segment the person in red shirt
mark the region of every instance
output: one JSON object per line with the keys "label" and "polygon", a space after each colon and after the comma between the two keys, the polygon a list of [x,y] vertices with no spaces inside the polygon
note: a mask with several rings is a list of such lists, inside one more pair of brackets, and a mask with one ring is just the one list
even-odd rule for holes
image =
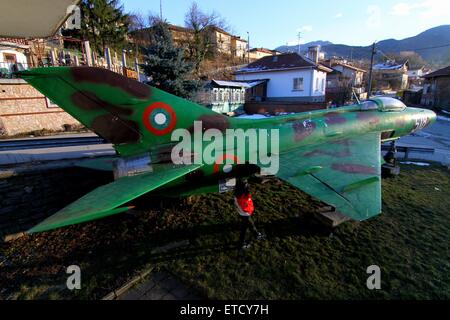
{"label": "person in red shirt", "polygon": [[246,242],[245,239],[246,233],[248,228],[251,227],[251,230],[254,234],[257,239],[260,240],[264,239],[264,235],[259,232],[256,227],[254,221],[252,217],[254,213],[254,206],[251,194],[250,193],[248,184],[246,181],[238,180],[235,189],[234,198],[234,202],[237,209],[239,213],[241,220],[241,229],[239,241],[239,244],[242,249],[248,249],[250,246],[250,242]]}

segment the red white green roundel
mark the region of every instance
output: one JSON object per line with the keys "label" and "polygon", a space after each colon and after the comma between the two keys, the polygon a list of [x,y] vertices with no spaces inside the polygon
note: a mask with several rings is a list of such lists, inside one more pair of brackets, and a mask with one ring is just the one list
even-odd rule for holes
{"label": "red white green roundel", "polygon": [[144,124],[148,130],[152,133],[156,135],[164,135],[170,133],[174,128],[176,124],[176,115],[174,111],[168,104],[161,102],[156,102],[147,107],[143,115],[143,120]]}

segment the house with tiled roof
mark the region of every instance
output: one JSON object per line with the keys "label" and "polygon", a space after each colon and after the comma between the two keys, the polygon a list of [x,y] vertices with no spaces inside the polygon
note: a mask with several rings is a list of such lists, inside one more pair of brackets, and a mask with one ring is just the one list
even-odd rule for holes
{"label": "house with tiled roof", "polygon": [[361,100],[367,98],[367,94],[365,88],[364,77],[367,71],[353,65],[345,59],[336,58],[333,58],[323,61],[323,64],[333,69],[333,71],[327,75],[327,82],[326,89],[327,101],[333,101],[339,104],[343,104],[349,100],[352,100],[355,96]]}
{"label": "house with tiled roof", "polygon": [[422,96],[421,104],[428,106],[432,106],[441,108],[450,111],[450,66],[445,67],[423,76],[425,80]]}
{"label": "house with tiled roof", "polygon": [[0,38],[0,78],[6,78],[11,77],[13,72],[16,71],[27,69],[29,64],[29,52],[30,47],[28,41],[23,39],[11,38]]}
{"label": "house with tiled roof", "polygon": [[265,48],[253,48],[249,50],[249,55],[250,61],[252,61],[260,59],[267,56],[279,55],[281,53],[279,52]]}
{"label": "house with tiled roof", "polygon": [[[245,57],[247,49],[247,40],[244,39],[238,36],[233,35],[226,31],[216,26],[209,26],[202,31],[207,33],[211,46],[211,50],[215,52],[239,58],[243,60]],[[184,27],[171,24],[168,24],[168,28],[171,33],[175,45],[182,47],[186,47],[189,41],[192,41],[194,34],[194,30]],[[141,45],[146,46],[150,45],[151,41],[151,37],[150,37],[153,27],[148,27],[131,32],[129,36],[131,40]]]}
{"label": "house with tiled roof", "polygon": [[381,90],[404,90],[408,88],[408,79],[409,61],[407,60],[399,62],[393,60],[389,60],[382,63],[374,64],[373,69],[374,79],[376,83],[376,87]]}
{"label": "house with tiled roof", "polygon": [[318,62],[318,57],[317,52],[308,58],[296,53],[289,53],[264,57],[256,61],[249,64],[245,67],[236,71],[235,76],[236,80],[240,81],[259,80],[263,79],[267,80],[267,85],[266,96],[260,99],[270,101],[287,101],[310,102],[322,102],[325,100],[326,78],[328,73],[334,70]]}

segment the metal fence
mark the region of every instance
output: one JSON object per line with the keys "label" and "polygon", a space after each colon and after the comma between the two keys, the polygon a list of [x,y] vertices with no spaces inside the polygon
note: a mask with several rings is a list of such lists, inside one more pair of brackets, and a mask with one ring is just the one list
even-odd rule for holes
{"label": "metal fence", "polygon": [[0,78],[16,78],[15,72],[26,70],[30,67],[28,63],[23,63],[15,62],[17,63],[5,62],[0,62]]}
{"label": "metal fence", "polygon": [[[18,77],[16,72],[31,69],[37,66],[26,63],[22,63],[0,62],[0,79],[13,79]],[[125,76],[131,78],[138,79],[138,76],[136,70],[128,68],[124,68],[121,64],[112,64],[108,67],[107,63],[102,61],[95,62],[94,66],[108,69],[114,72]],[[64,66],[75,66],[84,65],[84,63],[77,62],[73,59],[65,59],[54,64],[49,61],[42,61],[42,64],[38,67]]]}

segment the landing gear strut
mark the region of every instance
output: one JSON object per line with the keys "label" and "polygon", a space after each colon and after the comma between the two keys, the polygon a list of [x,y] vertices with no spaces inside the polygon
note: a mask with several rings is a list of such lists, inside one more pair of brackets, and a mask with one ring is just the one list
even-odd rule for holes
{"label": "landing gear strut", "polygon": [[390,177],[399,175],[400,171],[400,167],[397,163],[396,155],[397,151],[395,141],[392,141],[390,147],[390,148],[384,157],[385,162],[382,166],[382,177]]}

